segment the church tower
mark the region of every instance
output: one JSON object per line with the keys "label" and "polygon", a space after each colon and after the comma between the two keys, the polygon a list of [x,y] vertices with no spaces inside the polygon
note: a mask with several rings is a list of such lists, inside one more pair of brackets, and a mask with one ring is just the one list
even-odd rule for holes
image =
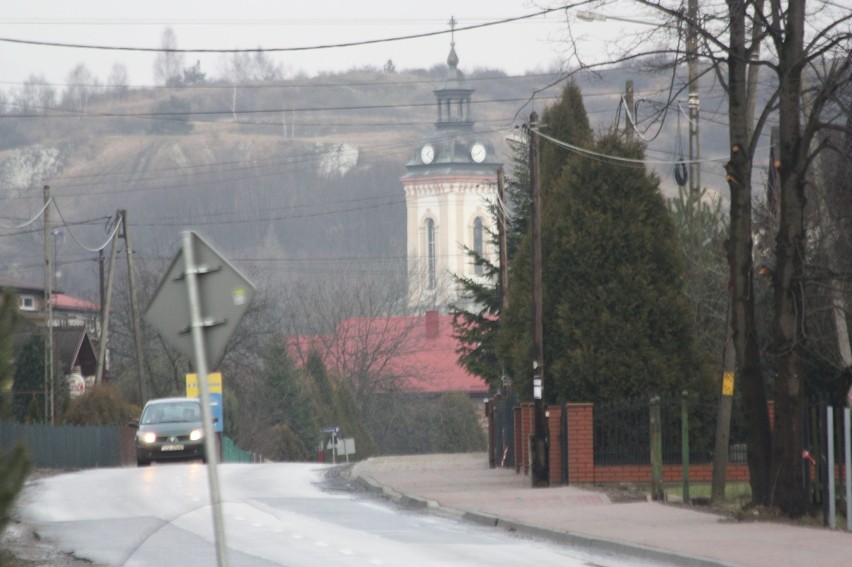
{"label": "church tower", "polygon": [[497,231],[493,226],[491,209],[497,198],[497,169],[502,166],[497,160],[493,146],[485,137],[474,132],[471,111],[471,97],[474,90],[467,85],[463,74],[458,68],[459,61],[453,37],[447,62],[448,74],[441,86],[433,91],[436,98],[436,115],[435,132],[418,144],[406,166],[407,173],[401,178],[406,198],[407,220],[408,287],[409,305],[415,310],[436,309],[445,313],[450,303],[460,303],[459,293],[451,274],[473,278],[484,277],[482,266],[476,266],[464,249],[470,249],[493,261],[497,251],[492,249],[489,235]]}

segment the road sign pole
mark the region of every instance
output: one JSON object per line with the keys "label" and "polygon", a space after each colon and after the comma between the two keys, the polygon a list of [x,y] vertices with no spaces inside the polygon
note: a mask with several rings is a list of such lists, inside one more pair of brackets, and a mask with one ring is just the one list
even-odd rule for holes
{"label": "road sign pole", "polygon": [[207,383],[208,370],[204,334],[205,323],[201,313],[200,298],[193,248],[194,234],[190,231],[183,231],[182,236],[182,245],[185,267],[185,273],[190,311],[190,325],[197,369],[201,403],[210,494],[214,523],[214,534],[216,545],[218,567],[227,567],[227,561],[224,526],[221,508],[221,500],[217,468],[217,457]]}

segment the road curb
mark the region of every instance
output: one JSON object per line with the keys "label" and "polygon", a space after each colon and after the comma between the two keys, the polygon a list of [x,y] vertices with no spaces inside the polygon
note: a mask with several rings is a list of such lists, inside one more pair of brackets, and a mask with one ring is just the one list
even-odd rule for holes
{"label": "road curb", "polygon": [[377,493],[393,501],[417,508],[444,512],[464,520],[486,527],[493,527],[570,546],[585,552],[612,555],[675,565],[679,567],[739,567],[734,564],[645,546],[637,544],[560,531],[506,520],[494,515],[460,510],[441,506],[437,501],[400,493],[375,481],[372,477],[352,469],[349,477],[371,492]]}

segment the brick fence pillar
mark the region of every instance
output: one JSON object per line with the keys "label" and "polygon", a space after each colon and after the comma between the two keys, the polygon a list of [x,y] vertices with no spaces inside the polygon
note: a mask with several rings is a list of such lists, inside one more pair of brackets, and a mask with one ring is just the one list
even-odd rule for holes
{"label": "brick fence pillar", "polygon": [[561,461],[561,438],[560,434],[561,428],[562,410],[562,406],[547,406],[546,410],[547,414],[548,432],[549,445],[548,450],[548,463],[549,485],[552,486],[560,485],[562,472]]}
{"label": "brick fence pillar", "polygon": [[569,483],[573,484],[594,482],[594,414],[593,403],[571,403],[566,406],[568,414],[568,459]]}

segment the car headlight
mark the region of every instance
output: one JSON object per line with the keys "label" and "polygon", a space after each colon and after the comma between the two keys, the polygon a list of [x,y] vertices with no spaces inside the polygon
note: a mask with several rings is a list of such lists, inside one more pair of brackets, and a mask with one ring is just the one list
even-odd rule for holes
{"label": "car headlight", "polygon": [[191,432],[189,437],[190,441],[195,441],[199,440],[203,438],[203,430],[201,429],[196,429]]}
{"label": "car headlight", "polygon": [[141,441],[146,444],[151,444],[155,442],[156,440],[156,433],[152,432],[144,432],[141,436]]}

